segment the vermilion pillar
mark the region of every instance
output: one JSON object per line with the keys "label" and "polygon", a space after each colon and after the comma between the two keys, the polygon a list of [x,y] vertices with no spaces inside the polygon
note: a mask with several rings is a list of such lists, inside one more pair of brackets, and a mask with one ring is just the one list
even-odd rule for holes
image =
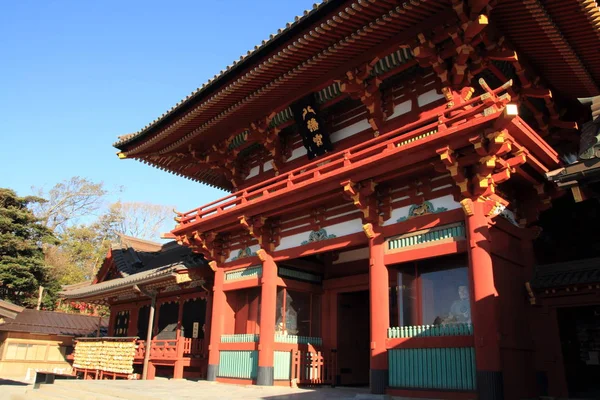
{"label": "vermilion pillar", "polygon": [[469,244],[469,262],[471,278],[473,302],[473,311],[472,315],[475,343],[478,400],[498,400],[503,399],[503,382],[499,341],[499,321],[497,299],[498,294],[495,287],[490,237],[490,218],[485,215],[484,203],[475,201],[466,216],[466,225]]}
{"label": "vermilion pillar", "polygon": [[209,360],[208,358],[207,379],[209,381],[215,381],[218,375],[219,363],[220,358],[219,347],[223,326],[223,319],[224,309],[226,302],[226,296],[223,290],[224,276],[224,269],[216,267],[213,289],[212,309],[210,329]]}
{"label": "vermilion pillar", "polygon": [[261,284],[261,297],[260,330],[259,344],[258,367],[257,384],[260,385],[272,386],[274,382],[274,341],[276,318],[277,265],[271,256],[261,249],[257,252],[263,264]]}
{"label": "vermilion pillar", "polygon": [[384,394],[386,389],[388,378],[388,361],[386,345],[387,331],[389,324],[389,280],[387,267],[384,263],[384,255],[385,241],[383,235],[377,233],[372,235],[369,240],[370,257],[369,276],[370,304],[370,326],[371,348],[370,371],[370,384],[371,392],[375,394]]}

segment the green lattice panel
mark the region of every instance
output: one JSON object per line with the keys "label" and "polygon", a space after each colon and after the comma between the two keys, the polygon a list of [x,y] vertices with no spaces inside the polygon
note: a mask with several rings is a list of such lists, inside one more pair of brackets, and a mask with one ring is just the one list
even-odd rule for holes
{"label": "green lattice panel", "polygon": [[221,343],[241,343],[258,342],[259,340],[259,335],[257,334],[223,334],[225,335],[221,335]]}
{"label": "green lattice panel", "polygon": [[274,354],[274,380],[291,380],[291,352],[275,351]]}
{"label": "green lattice panel", "polygon": [[388,351],[389,367],[389,387],[400,388],[432,389],[469,391],[475,389],[476,374],[474,348],[429,348],[427,349],[393,349]]}
{"label": "green lattice panel", "polygon": [[434,325],[406,326],[400,327],[392,327],[388,328],[388,338],[398,338],[421,337],[458,336],[469,336],[473,334],[473,329],[472,324],[464,323],[456,323],[458,324]]}
{"label": "green lattice panel", "polygon": [[231,281],[235,280],[251,278],[256,277],[260,277],[262,274],[262,266],[251,266],[251,267],[230,271],[225,273],[225,281]]}
{"label": "green lattice panel", "polygon": [[413,235],[405,235],[398,237],[388,239],[388,250],[394,250],[423,244],[452,238],[459,239],[465,239],[465,229],[463,224],[452,225],[452,226],[436,228],[436,229],[421,233],[416,233]]}
{"label": "green lattice panel", "polygon": [[220,351],[219,370],[218,376],[221,377],[247,379],[254,379],[257,377],[258,365],[258,351]]}
{"label": "green lattice panel", "polygon": [[322,338],[318,337],[306,337],[302,336],[290,335],[275,334],[275,342],[281,343],[300,344],[310,344],[318,346],[322,345]]}

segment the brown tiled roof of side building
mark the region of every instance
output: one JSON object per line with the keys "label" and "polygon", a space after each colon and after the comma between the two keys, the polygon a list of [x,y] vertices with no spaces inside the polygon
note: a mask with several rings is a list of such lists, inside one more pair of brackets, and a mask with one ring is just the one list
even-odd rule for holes
{"label": "brown tiled roof of side building", "polygon": [[12,303],[6,301],[0,300],[0,317],[9,318],[14,319],[18,313],[22,312],[24,309],[24,307],[18,306]]}
{"label": "brown tiled roof of side building", "polygon": [[81,336],[94,335],[97,331],[100,323],[101,329],[106,329],[108,325],[108,318],[102,318],[98,316],[92,316],[77,314],[70,314],[58,312],[26,309],[19,313],[14,320],[10,320],[0,325],[0,331],[17,332],[25,332],[35,334],[66,335],[69,336]]}
{"label": "brown tiled roof of side building", "polygon": [[121,276],[125,277],[162,267],[175,264],[180,264],[192,267],[201,265],[205,263],[201,256],[192,252],[189,248],[179,245],[175,242],[171,242],[163,244],[153,242],[128,236],[121,235],[119,244],[112,245],[112,253],[115,265]]}

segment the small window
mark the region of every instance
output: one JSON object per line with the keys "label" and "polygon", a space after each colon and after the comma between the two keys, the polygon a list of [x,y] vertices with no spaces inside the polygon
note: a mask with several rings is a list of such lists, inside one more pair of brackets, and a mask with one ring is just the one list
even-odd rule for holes
{"label": "small window", "polygon": [[471,308],[467,262],[464,256],[454,256],[431,259],[399,265],[395,267],[397,281],[396,286],[390,289],[390,326],[438,325],[444,324],[471,323]]}
{"label": "small window", "polygon": [[130,315],[129,311],[118,311],[115,317],[114,336],[123,337],[127,336],[128,330],[129,319]]}
{"label": "small window", "polygon": [[7,345],[6,356],[5,356],[7,360],[17,360],[40,361],[44,361],[46,358],[46,349],[49,347],[45,344],[37,345],[39,344],[14,343],[10,343]]}

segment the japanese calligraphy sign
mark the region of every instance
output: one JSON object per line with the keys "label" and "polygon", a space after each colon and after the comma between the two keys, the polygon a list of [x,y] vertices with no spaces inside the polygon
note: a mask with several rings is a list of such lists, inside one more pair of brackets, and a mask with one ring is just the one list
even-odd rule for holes
{"label": "japanese calligraphy sign", "polygon": [[292,105],[292,109],[304,146],[307,150],[307,155],[309,159],[322,155],[333,150],[329,136],[324,130],[323,122],[320,116],[318,108],[312,96],[310,95]]}

